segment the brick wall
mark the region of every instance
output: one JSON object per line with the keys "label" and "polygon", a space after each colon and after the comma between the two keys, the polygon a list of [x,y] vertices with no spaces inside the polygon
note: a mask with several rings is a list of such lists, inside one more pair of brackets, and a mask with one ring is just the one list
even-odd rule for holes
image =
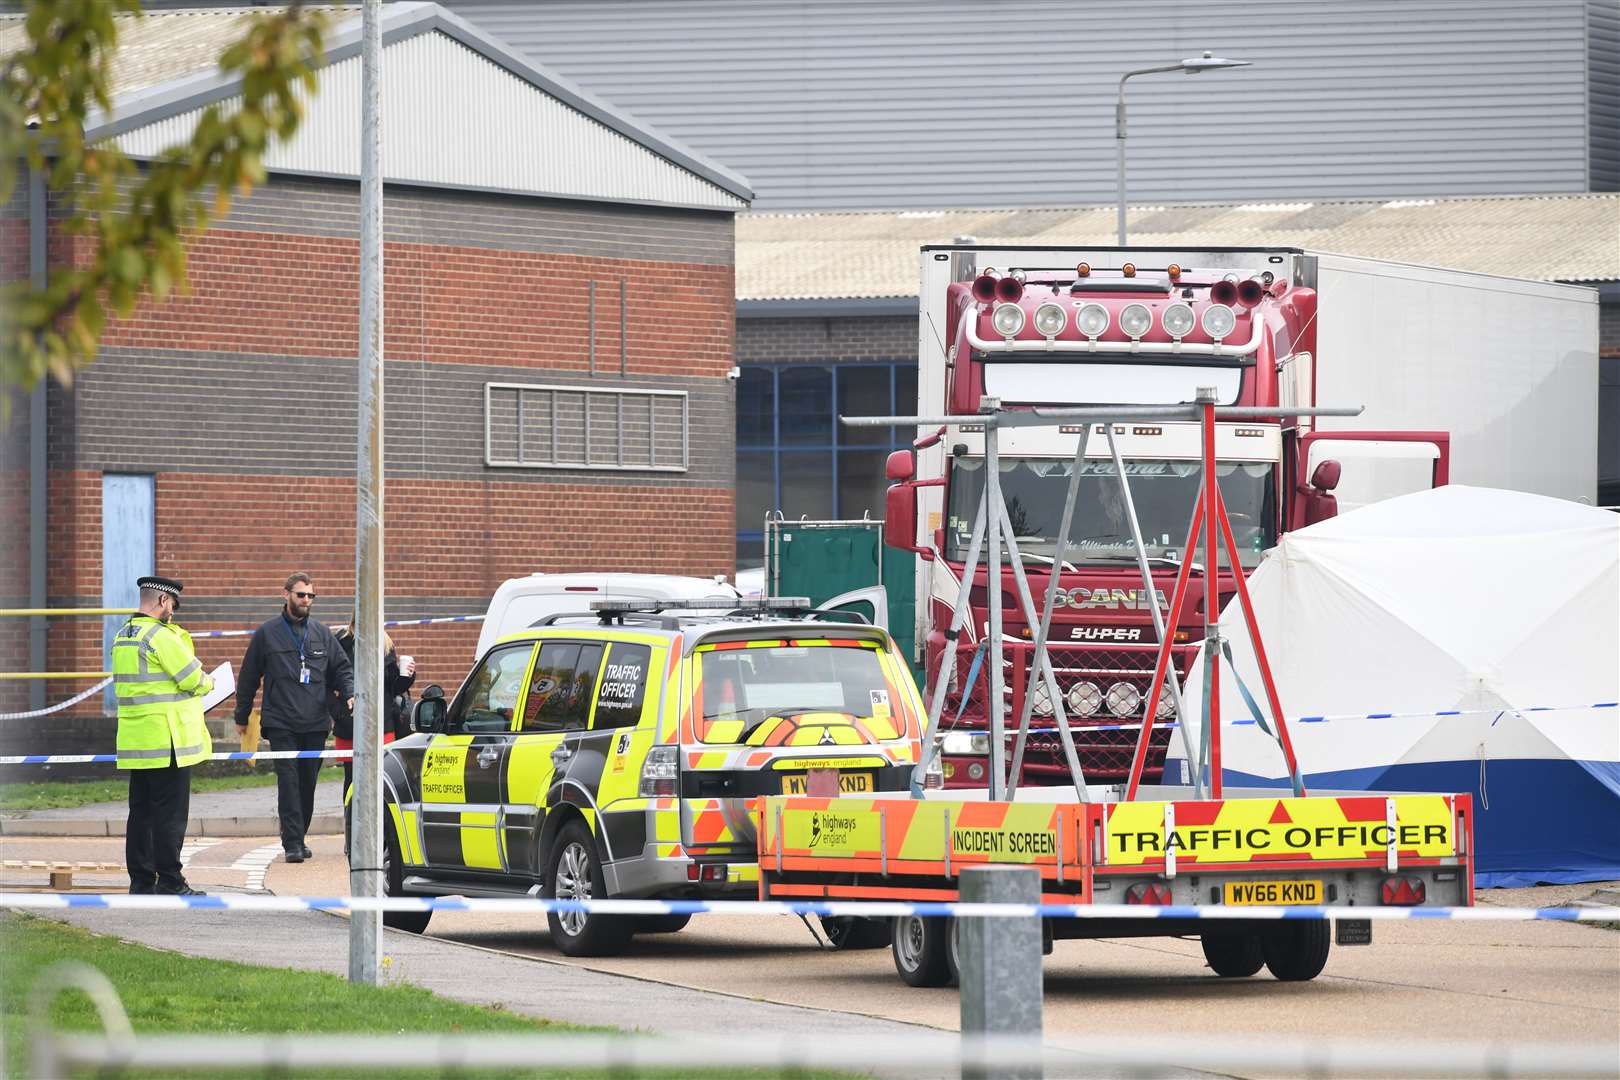
{"label": "brick wall", "polygon": [[917,321],[915,316],[850,316],[833,318],[776,318],[752,317],[737,320],[736,363],[753,364],[804,362],[812,363],[915,360],[917,349]]}
{"label": "brick wall", "polygon": [[[30,460],[29,396],[0,388],[9,416],[0,419],[0,490],[6,493],[7,508],[0,515],[0,607],[28,607]],[[10,198],[0,205],[0,285],[26,280],[29,272],[28,184],[26,173],[14,188]],[[20,671],[28,668],[28,619],[0,618],[0,671]],[[26,709],[30,690],[23,682],[0,681],[0,713]]]}
{"label": "brick wall", "polygon": [[[713,575],[733,570],[734,405],[726,373],[735,361],[732,219],[726,214],[390,188],[386,196],[385,398],[387,618],[480,614],[500,581],[525,573],[591,570]],[[358,261],[356,186],[336,181],[275,179],[190,247],[190,293],[109,324],[99,360],[68,389],[51,388],[51,603],[97,607],[101,589],[101,477],[108,471],[156,474],[157,568],[187,582],[183,623],[194,632],[252,627],[276,613],[286,573],[306,569],[317,581],[317,618],[346,623],[353,605]],[[484,463],[484,386],[491,381],[678,390],[688,393],[690,467],[681,473],[488,468]],[[403,629],[395,643],[420,661],[419,684],[457,685],[471,663],[477,623]],[[49,661],[55,670],[100,670],[101,624],[91,619],[52,624]],[[240,662],[244,638],[199,640],[204,663]],[[53,260],[82,263],[90,255],[82,240],[56,233]],[[622,325],[625,375],[619,375]]]}

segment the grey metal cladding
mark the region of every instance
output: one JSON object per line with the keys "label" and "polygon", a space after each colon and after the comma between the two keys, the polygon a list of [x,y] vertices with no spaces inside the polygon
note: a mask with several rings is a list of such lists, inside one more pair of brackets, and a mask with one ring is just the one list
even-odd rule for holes
{"label": "grey metal cladding", "polygon": [[1590,186],[1593,191],[1620,191],[1620,0],[1587,0],[1588,61],[1590,126]]}
{"label": "grey metal cladding", "polygon": [[1588,0],[1312,0],[1262,5],[1236,0],[1156,0],[1150,3],[1076,4],[1069,0],[1026,0],[1016,5],[970,0],[805,3],[797,0],[562,0],[540,3],[446,0],[446,6],[515,48],[750,177],[759,209],[1061,206],[1111,202],[1115,195],[1113,101],[1120,73],[1209,50],[1255,61],[1253,68],[1190,77],[1172,73],[1133,80],[1129,88],[1130,193],[1135,203],[1580,191],[1588,187]]}
{"label": "grey metal cladding", "polygon": [[[616,205],[450,190],[425,190],[390,184],[384,199],[385,239],[394,242],[553,253],[603,258],[726,265],[734,262],[734,217],[733,213],[621,204]],[[235,200],[227,216],[215,224],[220,228],[292,234],[358,238],[359,188],[353,181],[281,177],[257,189],[249,198]]]}
{"label": "grey metal cladding", "polygon": [[[725,378],[632,377],[592,378],[580,372],[555,372],[536,368],[390,360],[386,366],[386,465],[389,478],[534,483],[585,481],[596,485],[730,488],[734,479],[732,389]],[[352,476],[357,406],[352,357],[289,357],[107,347],[67,396],[79,426],[73,467],[88,470],[327,476]],[[601,473],[557,468],[538,473],[484,467],[484,385],[493,381],[561,383],[594,389],[646,388],[689,392],[691,466],[685,473]],[[130,440],[129,417],[161,413],[168,417],[162,440]]]}

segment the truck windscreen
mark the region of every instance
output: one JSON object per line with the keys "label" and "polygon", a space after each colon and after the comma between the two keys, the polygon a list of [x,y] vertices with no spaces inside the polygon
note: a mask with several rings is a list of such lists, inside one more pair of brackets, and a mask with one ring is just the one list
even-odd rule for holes
{"label": "truck windscreen", "polygon": [[[1015,535],[1026,564],[1051,564],[1073,464],[1072,459],[1024,459],[1002,456],[1000,481]],[[1194,461],[1134,460],[1124,463],[1149,559],[1180,563],[1200,478],[1200,464]],[[1135,565],[1135,547],[1112,461],[1086,461],[1083,467],[1076,508],[1064,554],[1066,564]],[[1273,464],[1220,462],[1216,471],[1243,566],[1253,567],[1277,538],[1276,488]],[[958,456],[950,460],[946,558],[959,562],[965,559],[984,484],[984,459]],[[1201,550],[1193,558],[1201,566]]]}

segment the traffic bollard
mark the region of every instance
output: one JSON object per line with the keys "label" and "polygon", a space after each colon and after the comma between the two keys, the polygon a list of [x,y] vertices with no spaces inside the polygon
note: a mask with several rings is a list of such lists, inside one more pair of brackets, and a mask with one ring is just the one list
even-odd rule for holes
{"label": "traffic bollard", "polygon": [[[1039,1041],[1042,1031],[1043,988],[1042,973],[1042,931],[1039,916],[1024,918],[966,917],[956,921],[960,995],[960,1027],[964,1042],[980,1039],[1005,1040],[1018,1038]],[[963,902],[1039,904],[1040,878],[1037,869],[1008,866],[965,867],[960,875]],[[963,1080],[1039,1080],[1039,1069],[1009,1067],[1000,1069],[992,1063],[982,1069],[963,1067]]]}

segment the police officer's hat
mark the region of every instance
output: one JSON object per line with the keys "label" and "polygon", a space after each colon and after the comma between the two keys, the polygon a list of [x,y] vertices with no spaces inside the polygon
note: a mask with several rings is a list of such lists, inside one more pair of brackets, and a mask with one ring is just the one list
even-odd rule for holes
{"label": "police officer's hat", "polygon": [[159,576],[146,576],[137,579],[137,586],[142,589],[149,589],[168,594],[174,598],[176,611],[180,609],[180,595],[183,589],[183,583],[177,580]]}

